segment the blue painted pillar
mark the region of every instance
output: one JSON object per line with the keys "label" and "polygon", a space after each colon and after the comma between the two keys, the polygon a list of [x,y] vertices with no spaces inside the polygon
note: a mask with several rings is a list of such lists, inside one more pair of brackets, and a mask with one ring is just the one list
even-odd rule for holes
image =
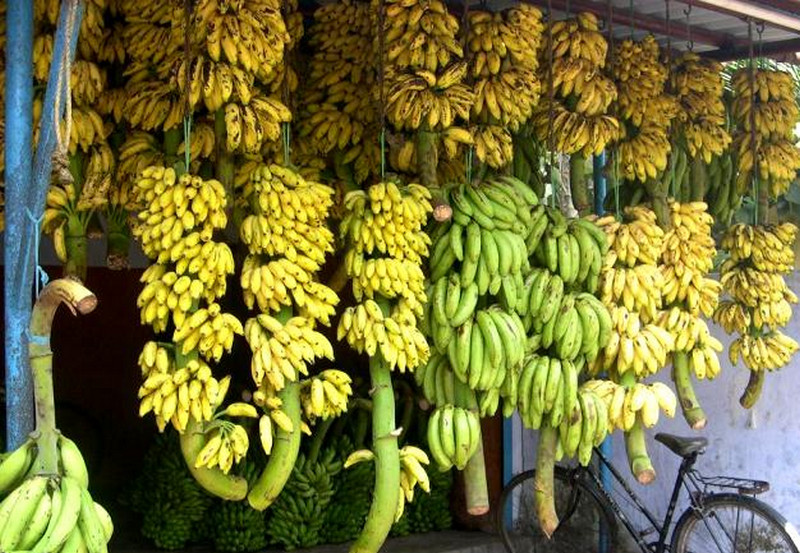
{"label": "blue painted pillar", "polygon": [[13,1],[6,4],[6,29],[7,35],[6,56],[5,111],[5,207],[4,261],[5,341],[6,433],[8,450],[16,448],[33,428],[32,384],[27,361],[27,344],[25,333],[31,310],[30,286],[20,289],[23,275],[21,237],[27,231],[27,194],[32,185],[32,175],[33,27],[33,1]]}
{"label": "blue painted pillar", "polygon": [[[56,142],[54,122],[54,104],[57,93],[63,97],[70,80],[68,74],[63,78],[61,89],[56,91],[65,46],[72,60],[76,48],[83,10],[83,0],[63,0],[54,45],[53,55],[43,108],[38,142],[32,167],[32,132],[33,64],[32,55],[33,33],[33,1],[7,1],[7,39],[5,129],[6,193],[6,228],[4,236],[4,263],[6,394],[7,448],[12,449],[22,443],[34,425],[31,378],[28,364],[26,331],[31,314],[36,254],[34,250],[40,230],[37,222],[43,213],[51,174],[52,156]],[[63,114],[67,104],[62,98],[59,116]],[[66,45],[67,27],[71,41]]]}

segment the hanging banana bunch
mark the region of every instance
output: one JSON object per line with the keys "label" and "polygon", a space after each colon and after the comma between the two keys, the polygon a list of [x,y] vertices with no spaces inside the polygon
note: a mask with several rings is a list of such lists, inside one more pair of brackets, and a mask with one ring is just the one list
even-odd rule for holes
{"label": "hanging banana bunch", "polygon": [[598,219],[597,223],[606,233],[610,246],[604,262],[599,284],[601,300],[609,308],[612,324],[611,336],[591,368],[594,375],[606,370],[613,383],[603,385],[604,396],[608,398],[608,418],[610,426],[624,430],[628,457],[632,472],[639,482],[645,484],[654,481],[655,471],[647,453],[644,430],[657,424],[661,409],[670,417],[674,416],[678,401],[670,388],[658,382],[647,384],[643,381],[667,365],[675,344],[674,336],[658,323],[665,283],[658,266],[664,244],[664,231],[657,225],[655,212],[643,206],[625,207],[626,222],[620,222],[610,215]]}
{"label": "hanging banana bunch", "polygon": [[753,171],[757,171],[755,176],[763,186],[768,187],[771,198],[776,198],[786,192],[800,167],[800,153],[794,144],[794,131],[798,118],[795,83],[790,74],[776,69],[754,68],[752,77],[749,68],[745,67],[736,71],[732,78],[734,92],[733,115],[736,126],[733,149],[736,153],[736,164],[738,171],[736,185],[740,195],[745,195],[754,179]]}
{"label": "hanging banana bunch", "polygon": [[[372,451],[375,461],[375,485],[371,508],[362,531],[351,550],[375,553],[380,549],[393,523],[402,516],[406,499],[411,498],[415,483],[427,488],[427,478],[421,465],[404,463],[397,442],[400,430],[396,428],[392,371],[413,371],[425,364],[430,356],[429,345],[416,323],[423,317],[426,298],[422,265],[429,252],[430,238],[422,230],[432,209],[429,190],[417,184],[399,185],[391,180],[372,185],[368,189],[349,192],[345,198],[345,212],[339,231],[347,249],[344,262],[356,303],[343,311],[338,324],[337,339],[345,339],[358,353],[368,353],[372,393]],[[413,472],[406,475],[406,467]]]}
{"label": "hanging banana bunch", "polygon": [[713,319],[731,335],[734,331],[740,335],[729,345],[729,359],[734,366],[741,359],[752,374],[740,402],[746,408],[752,408],[759,398],[767,371],[778,370],[787,365],[800,347],[795,339],[782,333],[780,327],[786,326],[792,318],[791,304],[797,303],[797,296],[788,287],[783,276],[794,270],[794,246],[798,228],[790,223],[775,225],[748,225],[740,223],[732,226],[723,237],[722,248],[731,254],[720,269],[721,282],[729,299],[721,300]]}
{"label": "hanging banana bunch", "polygon": [[711,230],[713,219],[707,210],[708,206],[702,202],[682,203],[674,202],[670,205],[672,226],[664,235],[660,272],[663,282],[662,295],[665,306],[659,317],[658,324],[673,334],[674,342],[672,379],[674,383],[683,415],[690,427],[700,429],[706,425],[706,417],[695,394],[691,379],[692,373],[699,380],[716,378],[721,369],[717,354],[723,350],[722,344],[710,334],[707,324],[702,317],[709,318],[714,314],[722,288],[720,283],[707,276],[712,269],[716,250]]}
{"label": "hanging banana bunch", "polygon": [[469,71],[475,93],[475,102],[472,107],[472,133],[475,138],[475,153],[479,161],[487,163],[492,168],[499,169],[509,164],[513,157],[511,134],[516,132],[527,122],[539,100],[541,85],[538,73],[538,56],[544,28],[539,10],[527,4],[521,4],[501,13],[474,11],[468,14],[467,46],[470,63]]}
{"label": "hanging banana bunch", "polygon": [[327,156],[335,151],[334,160],[339,166],[352,166],[352,178],[358,184],[375,174],[380,166],[380,151],[377,142],[368,138],[378,133],[377,112],[372,97],[375,80],[373,41],[374,28],[368,4],[347,1],[326,4],[315,10],[314,21],[309,30],[309,41],[314,50],[309,63],[309,72],[303,87],[303,103],[300,110],[297,128],[300,151],[316,156]]}
{"label": "hanging banana bunch", "polygon": [[213,374],[211,364],[219,362],[225,351],[230,352],[235,335],[243,333],[242,325],[235,316],[223,312],[218,301],[226,293],[226,279],[234,270],[233,256],[228,245],[213,241],[213,232],[227,224],[225,191],[217,180],[206,181],[187,172],[178,177],[172,168],[154,166],[144,170],[136,183],[136,195],[145,208],[139,212],[134,234],[140,241],[145,254],[155,262],[143,274],[141,279],[145,286],[137,299],[142,324],[149,325],[159,334],[173,328],[170,342],[147,342],[139,358],[143,381],[139,391],[141,417],[153,412],[160,432],[170,423],[181,435],[181,445],[188,467],[198,482],[210,492],[228,499],[243,499],[247,486],[243,479],[226,475],[233,465],[243,458],[248,448],[247,433],[241,425],[228,420],[225,416],[255,416],[255,408],[245,404],[231,404],[231,412],[218,411],[226,395],[230,376],[218,380]]}
{"label": "hanging banana bunch", "polygon": [[262,447],[270,460],[248,494],[248,501],[253,508],[263,510],[275,501],[289,477],[299,450],[301,430],[310,434],[309,424],[337,416],[346,410],[351,391],[349,375],[331,368],[314,377],[309,374],[310,365],[318,358],[333,360],[332,344],[316,328],[318,324],[329,325],[339,299],[333,291],[315,279],[328,253],[333,251],[333,234],[326,226],[333,195],[332,188],[305,179],[289,167],[259,165],[252,173],[243,193],[250,212],[240,226],[240,235],[249,252],[244,262],[240,278],[245,302],[249,309],[257,307],[260,313],[245,322],[245,335],[252,351],[251,374],[255,385],[254,402],[265,412],[260,416],[259,431]]}
{"label": "hanging banana bunch", "polygon": [[617,89],[613,81],[605,73],[607,42],[600,32],[597,18],[591,13],[579,13],[576,18],[548,23],[552,26],[545,34],[545,42],[541,52],[541,71],[543,82],[547,82],[548,75],[552,73],[553,101],[550,100],[547,86],[532,119],[534,131],[539,141],[547,144],[552,132],[553,149],[559,153],[588,155],[601,153],[609,143],[617,139],[620,131],[619,124],[616,118],[608,114],[609,107],[617,98]]}

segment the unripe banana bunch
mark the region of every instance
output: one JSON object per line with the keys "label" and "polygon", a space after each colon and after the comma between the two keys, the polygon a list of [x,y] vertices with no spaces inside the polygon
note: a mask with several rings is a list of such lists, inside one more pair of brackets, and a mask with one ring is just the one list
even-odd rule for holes
{"label": "unripe banana bunch", "polygon": [[[438,406],[456,403],[456,397],[463,397],[467,383],[457,376],[451,367],[448,355],[433,351],[426,365],[421,365],[414,371],[414,377],[417,384],[422,390],[424,397],[430,404]],[[491,372],[487,370],[487,374]]]}
{"label": "unripe banana bunch", "polygon": [[403,372],[414,369],[427,361],[430,355],[430,349],[424,336],[417,327],[415,314],[402,300],[385,315],[376,301],[368,299],[354,306],[350,306],[342,313],[337,330],[337,340],[346,337],[351,347],[360,353],[366,352],[371,357],[379,351],[392,370],[396,368]]}
{"label": "unripe banana bunch", "polygon": [[197,455],[194,464],[195,468],[205,467],[210,469],[218,466],[223,473],[227,474],[234,464],[238,464],[245,456],[249,447],[249,435],[243,426],[224,420],[218,419],[207,425],[204,434],[205,444]]}
{"label": "unripe banana bunch", "polygon": [[762,225],[754,226],[739,223],[732,225],[722,238],[721,246],[730,253],[730,258],[734,264],[743,261],[749,261],[757,270],[775,273],[786,273],[792,270],[794,266],[794,244],[798,230],[796,226],[791,223],[784,223],[777,225]]}
{"label": "unripe banana bunch", "polygon": [[347,410],[349,398],[352,394],[351,379],[344,371],[329,369],[322,372],[317,376],[304,381],[301,386],[301,398],[306,418],[310,420],[317,418],[327,419],[331,417],[337,417]]}
{"label": "unripe banana bunch", "polygon": [[754,168],[757,164],[759,179],[770,187],[772,197],[785,193],[800,165],[800,156],[793,142],[794,127],[800,112],[795,102],[795,85],[790,75],[782,70],[754,69],[753,86],[749,69],[740,69],[733,75],[734,101],[733,108],[737,130],[733,145],[738,154],[737,158],[739,173],[736,181],[745,189],[752,181]]}
{"label": "unripe banana bunch", "polygon": [[556,452],[556,460],[560,460],[562,456],[573,457],[577,456],[578,462],[585,466],[591,461],[592,450],[604,441],[610,430],[608,396],[595,389],[594,385],[598,382],[610,385],[615,385],[610,381],[601,381],[589,380],[573,393],[574,398],[570,403],[569,410],[565,410],[559,427],[559,439]]}
{"label": "unripe banana bunch", "polygon": [[[384,75],[386,92],[386,115],[396,129],[412,131],[422,128],[436,131],[446,129],[453,125],[456,116],[467,122],[474,100],[473,91],[463,81],[467,72],[467,61],[456,60],[442,69],[440,74],[423,68],[409,69],[389,66]],[[378,89],[375,94],[380,95]],[[498,108],[496,101],[494,106]]]}
{"label": "unripe banana bunch", "polygon": [[454,466],[459,470],[463,470],[469,460],[478,448],[481,439],[480,420],[477,412],[472,410],[447,404],[436,408],[430,415],[427,432],[428,444],[431,454],[441,470],[446,470]]}
{"label": "unripe banana bunch", "polygon": [[[528,6],[524,11],[526,23],[530,25],[523,30],[517,26],[521,21],[519,17],[514,18],[512,14],[518,7],[505,13],[470,12],[467,40],[471,58],[471,75],[476,79],[475,86],[476,99],[471,111],[479,121],[495,123],[515,131],[527,121],[538,101],[541,87],[534,65],[521,65],[518,60],[536,60],[543,27],[539,10]],[[520,37],[527,34],[525,41]]]}
{"label": "unripe banana bunch", "polygon": [[[156,258],[161,264],[170,258],[170,251],[182,238],[196,230],[204,243],[209,241],[215,229],[224,228],[227,223],[225,190],[221,183],[215,180],[204,181],[202,178],[185,173],[178,179],[172,167],[152,166],[145,169],[136,183],[137,195],[147,205],[138,215],[139,224],[134,229],[134,234],[141,239],[143,250],[148,257]],[[185,250],[181,255],[186,256]]]}
{"label": "unripe banana bunch", "polygon": [[93,500],[84,484],[69,476],[36,475],[24,480],[0,502],[0,522],[2,526],[0,533],[0,543],[5,551],[88,551],[92,553],[107,551],[107,544],[113,532],[113,524],[106,510]]}
{"label": "unripe banana bunch", "polygon": [[325,357],[333,361],[333,349],[327,338],[322,334],[314,330],[314,320],[299,316],[292,317],[284,323],[263,312],[245,323],[245,335],[253,353],[251,364],[251,373],[255,383],[260,387],[267,384],[276,391],[282,390],[287,382],[295,382],[301,375],[308,375],[308,364],[319,358]]}
{"label": "unripe banana bunch", "polygon": [[644,264],[657,265],[663,248],[664,231],[656,224],[656,214],[650,209],[643,206],[628,206],[623,210],[630,222],[620,223],[613,216],[608,215],[595,220],[595,224],[601,227],[607,235],[610,248],[606,261],[606,265],[611,266],[618,263],[632,267],[638,264]]}
{"label": "unripe banana bunch", "polygon": [[544,424],[557,428],[578,403],[578,381],[583,363],[574,363],[570,360],[533,354],[526,358],[524,366],[518,380],[517,391],[517,405],[523,423],[527,428],[538,429]]}
{"label": "unripe banana bunch", "polygon": [[228,388],[230,378],[226,377],[219,381],[213,377],[210,367],[203,360],[190,360],[184,367],[178,368],[175,363],[174,346],[151,342],[146,343],[139,358],[143,381],[138,393],[140,401],[139,416],[143,417],[152,410],[155,416],[157,425],[162,432],[169,422],[180,432],[183,432],[191,416],[196,422],[209,421],[213,418],[215,409],[223,400]]}
{"label": "unripe banana bunch", "polygon": [[[383,33],[384,33],[386,65],[400,68],[423,69],[435,73],[447,66],[454,60],[464,58],[463,48],[457,38],[459,30],[459,20],[448,12],[445,2],[438,0],[423,1],[419,0],[390,0],[386,2]],[[377,19],[378,9],[378,1],[373,1],[371,7],[372,17]],[[373,52],[378,52],[378,33],[374,33]]]}
{"label": "unripe banana bunch", "polygon": [[759,371],[766,370],[771,371],[780,369],[789,364],[791,358],[800,348],[800,344],[792,338],[784,334],[779,329],[774,329],[762,335],[754,336],[746,334],[734,339],[729,348],[729,358],[732,364],[736,365],[741,358],[748,369],[752,371]]}
{"label": "unripe banana bunch", "polygon": [[692,52],[685,52],[672,64],[670,79],[680,105],[679,117],[689,156],[693,158],[700,155],[708,165],[713,156],[721,156],[732,140],[725,128],[727,122],[723,94],[722,64],[713,60],[703,58]]}
{"label": "unripe banana bunch", "polygon": [[638,313],[628,311],[624,306],[611,306],[610,311],[613,327],[608,343],[601,351],[592,368],[594,374],[605,370],[614,369],[619,376],[631,371],[639,378],[654,374],[667,364],[669,354],[675,349],[675,340],[672,334],[656,323],[643,325]]}

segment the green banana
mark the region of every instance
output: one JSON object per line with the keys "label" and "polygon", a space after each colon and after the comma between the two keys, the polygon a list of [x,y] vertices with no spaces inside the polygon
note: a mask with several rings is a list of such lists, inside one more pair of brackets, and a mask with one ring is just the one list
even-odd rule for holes
{"label": "green banana", "polygon": [[470,388],[475,389],[480,381],[484,370],[488,370],[488,367],[484,367],[484,341],[482,332],[478,324],[473,324],[471,331],[470,344],[470,355],[468,377],[468,384]]}
{"label": "green banana", "polygon": [[494,234],[484,228],[481,233],[481,259],[486,265],[490,275],[495,275],[499,274],[499,253],[497,245],[495,241]]}
{"label": "green banana", "polygon": [[453,426],[453,415],[454,407],[451,405],[446,405],[440,408],[442,412],[439,422],[439,436],[440,434],[442,448],[448,459],[453,460],[455,457],[455,451],[456,447],[455,442],[455,438]]}
{"label": "green banana", "polygon": [[457,223],[453,223],[450,228],[449,234],[450,238],[449,242],[451,250],[459,262],[463,261],[465,253],[463,237],[464,227]]}
{"label": "green banana", "polygon": [[547,379],[545,384],[544,401],[543,405],[545,413],[549,413],[552,410],[558,394],[559,389],[561,386],[562,373],[561,364],[561,360],[557,358],[551,358],[549,364],[549,369]]}
{"label": "green banana", "polygon": [[456,327],[461,325],[473,315],[479,298],[478,287],[477,283],[471,282],[468,286],[464,287],[462,282],[462,287],[458,305],[455,311],[450,318],[450,325]]}
{"label": "green banana", "polygon": [[499,367],[504,361],[504,353],[498,331],[494,324],[493,320],[486,310],[479,310],[476,314],[476,319],[484,339],[484,346],[488,351],[488,356],[492,367]]}
{"label": "green banana", "polygon": [[448,280],[444,275],[438,279],[434,281],[434,286],[431,299],[433,303],[433,313],[436,323],[443,326],[449,326],[450,322],[446,312],[446,301],[448,285]]}
{"label": "green banana", "polygon": [[456,311],[459,305],[460,298],[462,291],[460,279],[457,273],[451,273],[447,281],[447,288],[444,309],[448,325],[451,324],[452,318]]}
{"label": "green banana", "polygon": [[433,458],[439,466],[440,470],[444,471],[450,469],[453,465],[451,458],[446,455],[441,442],[440,428],[440,424],[442,412],[441,408],[437,407],[432,413],[429,419],[427,433],[428,443],[428,447]]}

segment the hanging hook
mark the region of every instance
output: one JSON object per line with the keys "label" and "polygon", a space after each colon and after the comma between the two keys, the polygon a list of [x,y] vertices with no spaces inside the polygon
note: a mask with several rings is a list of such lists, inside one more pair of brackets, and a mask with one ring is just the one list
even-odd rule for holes
{"label": "hanging hook", "polygon": [[692,31],[691,22],[691,15],[693,7],[691,2],[687,2],[687,7],[683,11],[686,18],[687,47],[687,51],[693,51],[694,46],[694,42],[692,36],[691,29]]}

